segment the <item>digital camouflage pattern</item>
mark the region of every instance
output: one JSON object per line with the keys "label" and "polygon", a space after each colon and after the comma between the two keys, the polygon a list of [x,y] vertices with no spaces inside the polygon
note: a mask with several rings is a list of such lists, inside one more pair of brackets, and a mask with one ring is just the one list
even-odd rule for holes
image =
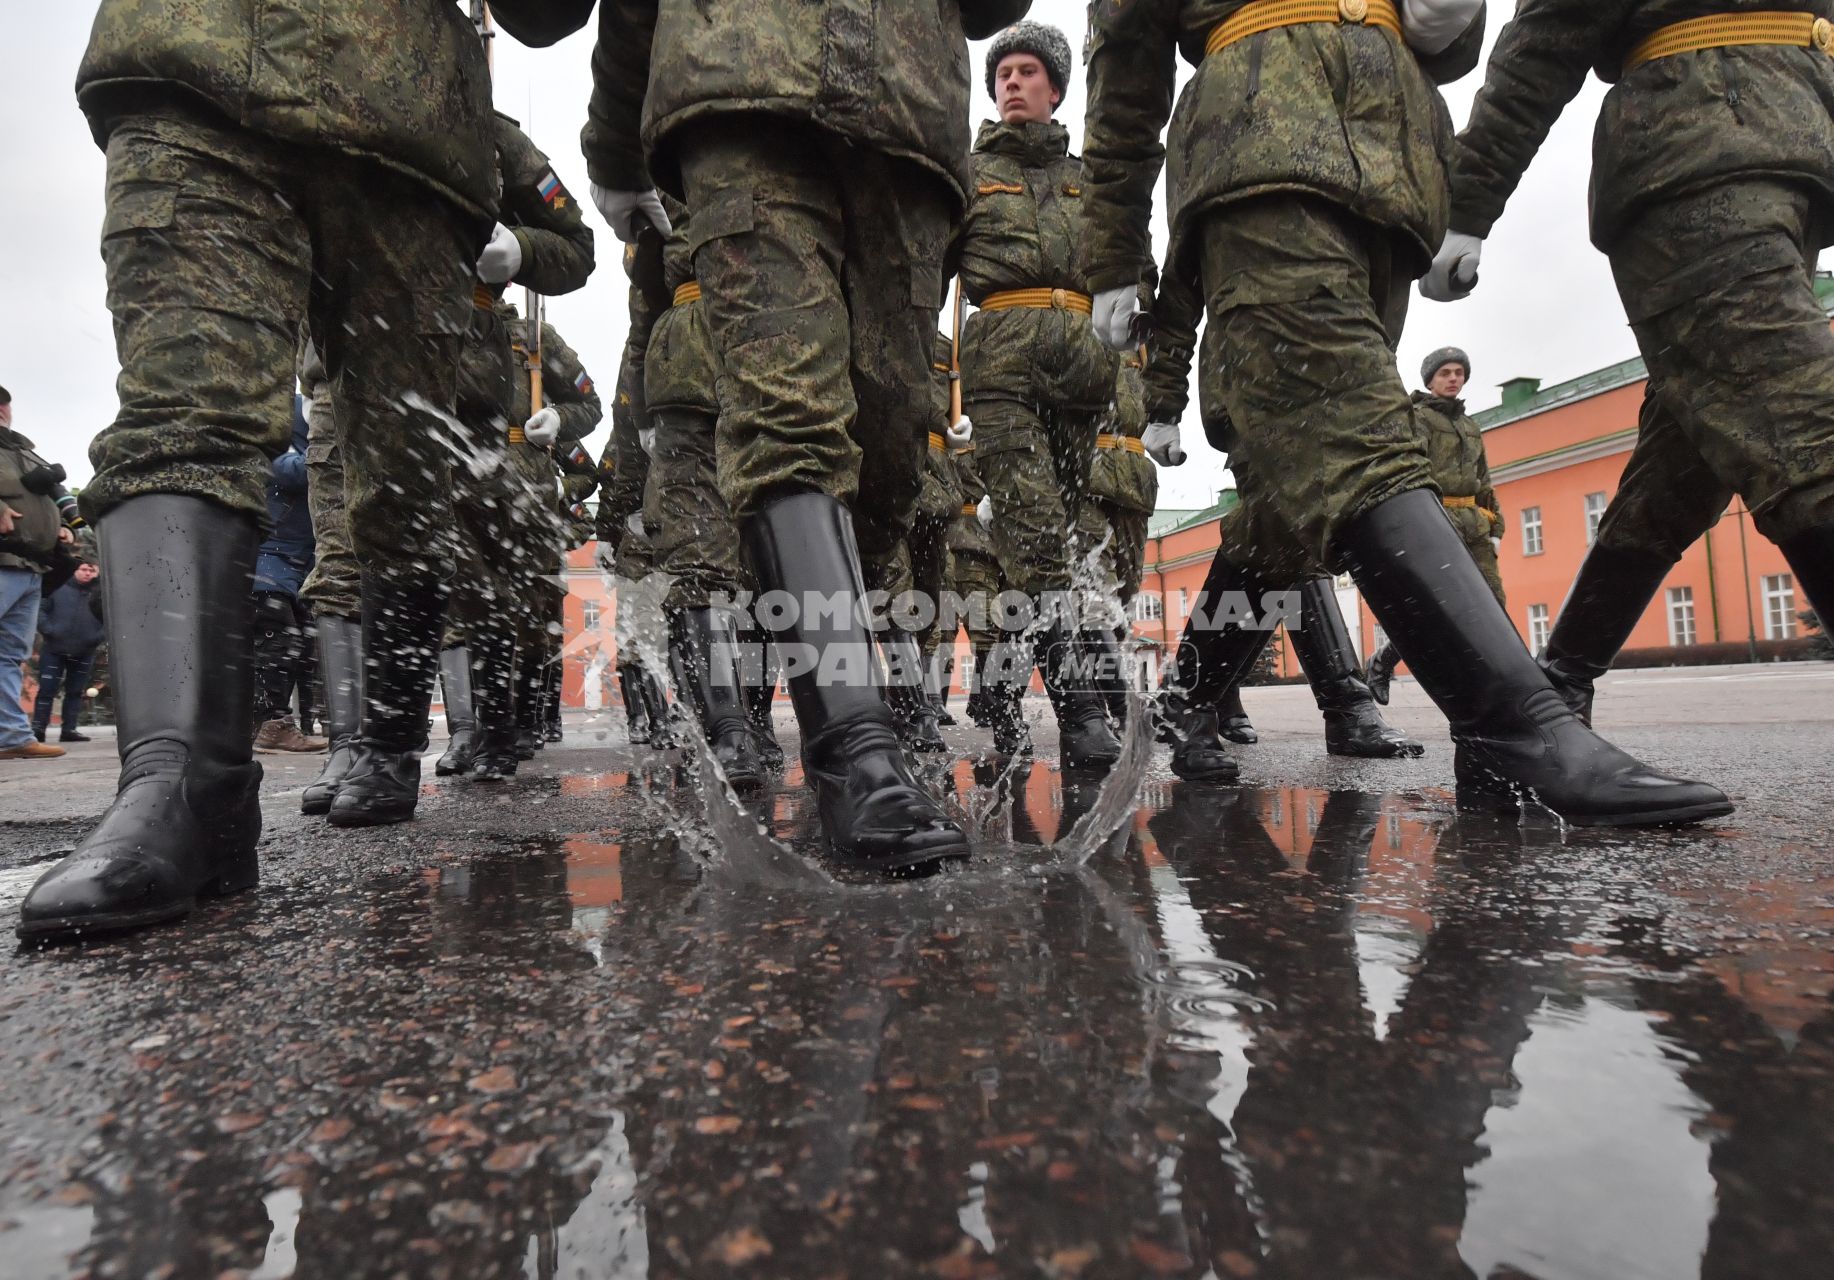
{"label": "digital camouflage pattern", "polygon": [[[488,69],[476,32],[460,8],[448,0],[350,0],[332,5],[266,0],[101,0],[77,77],[77,95],[99,145],[107,146],[115,123],[142,115],[152,102],[207,104],[224,131],[246,133],[305,148],[330,148],[405,172],[488,223],[497,206],[497,179]],[[585,25],[593,0],[498,0],[491,8],[498,25],[526,44],[549,44]],[[367,198],[357,202],[361,208],[388,208]]]}
{"label": "digital camouflage pattern", "polygon": [[1071,589],[1075,556],[1070,536],[1088,490],[1088,480],[1101,414],[1094,412],[1062,412],[1045,416],[1026,406],[998,402],[977,408],[975,457],[978,473],[992,498],[994,513],[992,540],[1004,577],[1012,588],[1035,597]]}
{"label": "digital camouflage pattern", "polygon": [[444,577],[451,569],[448,504],[451,456],[443,414],[454,402],[458,349],[470,315],[471,269],[480,242],[475,219],[426,184],[366,159],[284,144],[175,107],[123,119],[107,138],[107,197],[102,246],[120,365],[118,418],[90,445],[96,476],[81,498],[92,522],[129,497],[153,493],[196,495],[263,519],[269,460],[288,448],[297,343],[304,322],[329,369],[354,553],[365,570],[383,577]]}
{"label": "digital camouflage pattern", "polygon": [[875,155],[900,158],[935,174],[960,208],[967,186],[967,106],[972,83],[966,38],[982,39],[1026,15],[1031,0],[965,0],[940,4],[882,4],[853,0],[607,0],[599,6],[599,35],[592,57],[594,92],[582,142],[593,181],[615,190],[640,190],[651,185],[650,173],[675,195],[686,195],[682,182],[683,140],[695,122],[713,121],[713,132],[729,131],[736,116],[754,128],[758,116],[771,116],[793,131],[807,125],[826,130]]}
{"label": "digital camouflage pattern", "polygon": [[[956,245],[965,297],[978,307],[993,293],[1023,289],[1062,289],[1087,294],[1089,288],[1076,263],[1083,229],[1083,165],[1068,149],[1069,131],[1056,121],[1015,124],[992,121],[982,124],[975,146],[968,208]],[[975,310],[964,325],[961,356],[964,407],[971,418],[979,405],[991,400],[1043,405],[1061,409],[1101,411],[1113,395],[1117,357],[1099,340],[1087,316],[1068,309],[1023,307],[993,311]]]}
{"label": "digital camouflage pattern", "polygon": [[301,345],[297,377],[305,401],[308,424],[307,471],[308,508],[312,519],[315,550],[314,564],[299,593],[314,616],[358,617],[360,613],[360,572],[351,541],[345,497],[344,474],[328,377],[314,347],[308,342]]}
{"label": "digital camouflage pattern", "polygon": [[1102,433],[1112,438],[1106,446],[1099,443],[1092,463],[1089,495],[1078,521],[1079,542],[1086,554],[1095,554],[1094,569],[1103,590],[1124,606],[1137,594],[1143,572],[1147,524],[1157,504],[1158,482],[1156,466],[1148,456],[1119,445],[1120,438],[1139,439],[1147,423],[1144,380],[1138,356],[1124,358],[1116,381],[1115,401]]}
{"label": "digital camouflage pattern", "polygon": [[[584,220],[581,204],[561,182],[550,160],[512,119],[499,114],[494,119],[501,192],[496,219],[511,229],[522,252],[522,262],[512,283],[545,296],[561,296],[584,287],[596,264],[593,233]],[[500,298],[508,285],[488,286]]]}
{"label": "digital camouflage pattern", "polygon": [[600,501],[598,506],[596,535],[599,542],[617,552],[626,534],[628,517],[642,509],[650,462],[641,447],[640,431],[648,425],[645,385],[645,360],[653,326],[663,309],[640,281],[651,274],[661,277],[664,244],[659,236],[650,233],[625,246],[624,269],[631,284],[627,291],[627,337],[622,353],[612,412],[613,430],[600,456]]}
{"label": "digital camouflage pattern", "polygon": [[1706,15],[1786,11],[1834,18],[1834,0],[1521,0],[1491,54],[1489,74],[1454,151],[1452,226],[1471,235],[1487,237],[1553,124],[1593,71],[1611,85],[1595,133],[1591,199],[1593,240],[1608,253],[1646,207],[1743,179],[1773,179],[1806,188],[1823,208],[1834,200],[1834,59],[1810,49],[1756,46],[1722,48],[1658,59],[1626,74],[1624,57],[1637,43],[1665,26]]}
{"label": "digital camouflage pattern", "polygon": [[[1254,0],[1095,0],[1091,7],[1085,144],[1088,281],[1095,291],[1138,282],[1153,268],[1150,226],[1154,187],[1165,168],[1174,261],[1180,259],[1210,214],[1222,205],[1272,193],[1309,193],[1398,238],[1404,270],[1419,275],[1442,241],[1450,211],[1443,167],[1453,139],[1450,117],[1436,87],[1470,72],[1480,56],[1485,17],[1481,10],[1468,31],[1437,57],[1421,58],[1383,27],[1308,23],[1241,40],[1206,58],[1209,31]],[[1173,107],[1177,53],[1198,69]]]}
{"label": "digital camouflage pattern", "polygon": [[[1819,250],[1834,241],[1834,60],[1818,50],[1767,46],[1725,48],[1661,58],[1622,74],[1624,52],[1661,26],[1710,13],[1773,11],[1780,6],[1743,0],[1575,3],[1571,0],[1525,0],[1501,36],[1454,159],[1454,227],[1487,235],[1558,116],[1593,69],[1612,84],[1595,133],[1592,197],[1592,240],[1610,256],[1616,283],[1650,373],[1636,447],[1598,533],[1601,545],[1678,557],[1716,520],[1735,492],[1744,498],[1761,533],[1786,542],[1834,521],[1834,339],[1813,285]],[[1834,18],[1830,0],[1806,0],[1782,8]]]}

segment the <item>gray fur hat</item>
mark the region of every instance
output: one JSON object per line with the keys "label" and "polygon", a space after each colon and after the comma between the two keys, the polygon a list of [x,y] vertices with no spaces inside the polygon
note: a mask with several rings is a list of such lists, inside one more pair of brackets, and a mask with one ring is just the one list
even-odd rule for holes
{"label": "gray fur hat", "polygon": [[1428,384],[1440,369],[1449,364],[1458,364],[1463,366],[1468,381],[1471,374],[1471,362],[1466,352],[1458,348],[1448,346],[1435,351],[1426,358],[1421,370],[1422,384]]}
{"label": "gray fur hat", "polygon": [[1069,43],[1061,30],[1048,24],[1026,20],[1008,27],[994,37],[987,51],[985,66],[985,82],[989,97],[997,97],[995,87],[995,72],[1000,62],[1009,55],[1020,52],[1034,54],[1043,64],[1049,78],[1060,95],[1066,95],[1072,68],[1072,57]]}

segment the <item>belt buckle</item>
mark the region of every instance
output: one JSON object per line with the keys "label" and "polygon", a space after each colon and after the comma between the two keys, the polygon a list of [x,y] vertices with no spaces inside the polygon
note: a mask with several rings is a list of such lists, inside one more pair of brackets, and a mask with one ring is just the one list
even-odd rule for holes
{"label": "belt buckle", "polygon": [[1344,23],[1363,24],[1368,20],[1369,6],[1368,0],[1338,0],[1338,10],[1340,18]]}
{"label": "belt buckle", "polygon": [[1825,54],[1834,56],[1834,23],[1825,18],[1817,18],[1811,26],[1811,39],[1815,48]]}
{"label": "belt buckle", "polygon": [[1062,310],[1067,309],[1067,291],[1059,286],[1050,290],[1050,302],[1053,309]]}

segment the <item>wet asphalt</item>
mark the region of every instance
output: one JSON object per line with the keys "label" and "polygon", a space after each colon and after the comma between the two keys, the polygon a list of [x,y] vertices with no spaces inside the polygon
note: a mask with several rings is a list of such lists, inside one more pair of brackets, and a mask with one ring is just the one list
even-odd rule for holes
{"label": "wet asphalt", "polygon": [[[317,761],[269,757],[262,887],[174,926],[102,945],[0,955],[0,1276],[166,1277],[1534,1277],[1825,1277],[1834,1273],[1834,844],[1829,829],[1834,666],[1615,676],[1601,702],[1600,727],[1657,764],[1720,782],[1741,810],[1719,824],[1655,834],[1565,831],[1544,813],[1518,822],[1457,812],[1443,728],[1411,684],[1399,686],[1395,721],[1430,741],[1425,759],[1387,764],[1327,759],[1303,690],[1249,690],[1264,742],[1241,750],[1244,786],[1186,786],[1140,741],[1118,785],[1060,773],[1043,703],[1032,707],[1040,757],[1027,768],[974,759],[986,736],[963,725],[927,774],[975,832],[976,858],[962,871],[917,884],[860,883],[825,863],[795,763],[780,785],[748,816],[720,797],[694,756],[630,748],[612,717],[583,718],[506,788],[431,780],[411,827],[340,833],[296,812]],[[0,926],[9,931],[36,864],[73,844],[113,781],[104,740],[47,774],[28,764],[0,773]]]}

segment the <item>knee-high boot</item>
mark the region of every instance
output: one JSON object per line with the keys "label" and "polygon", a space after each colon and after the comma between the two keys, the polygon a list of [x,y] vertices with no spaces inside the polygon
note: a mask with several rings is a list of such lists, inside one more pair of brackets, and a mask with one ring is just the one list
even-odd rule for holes
{"label": "knee-high boot", "polygon": [[764,767],[757,750],[738,659],[739,631],[731,612],[706,606],[677,610],[670,620],[672,660],[677,687],[691,702],[709,745],[732,787],[741,793],[759,790],[764,781]]}
{"label": "knee-high boot", "polygon": [[315,816],[329,813],[338,789],[350,769],[362,724],[364,693],[364,664],[361,620],[334,615],[323,615],[317,619],[321,675],[326,705],[325,720],[331,749],[319,776],[305,788],[301,802],[302,813]]}
{"label": "knee-high boot", "polygon": [[1327,753],[1356,758],[1416,757],[1424,754],[1425,747],[1388,726],[1361,677],[1353,643],[1329,578],[1314,578],[1301,586],[1301,627],[1288,633],[1324,719]]}
{"label": "knee-high boot", "polygon": [[437,582],[389,583],[366,577],[362,586],[363,636],[367,664],[363,731],[349,774],[345,777],[329,812],[332,825],[342,827],[384,825],[410,820],[417,804],[420,778],[420,754],[426,743],[428,710],[437,660],[436,642],[446,601],[445,587]]}
{"label": "knee-high boot", "polygon": [[1585,725],[1590,727],[1596,680],[1607,672],[1675,562],[1653,552],[1612,549],[1599,542],[1589,550],[1538,661],[1551,684]]}
{"label": "knee-high boot", "polygon": [[442,649],[439,662],[441,684],[450,737],[449,746],[435,763],[436,776],[449,776],[466,773],[471,768],[478,749],[478,729],[476,716],[472,665],[473,656],[469,646],[457,645]]}

